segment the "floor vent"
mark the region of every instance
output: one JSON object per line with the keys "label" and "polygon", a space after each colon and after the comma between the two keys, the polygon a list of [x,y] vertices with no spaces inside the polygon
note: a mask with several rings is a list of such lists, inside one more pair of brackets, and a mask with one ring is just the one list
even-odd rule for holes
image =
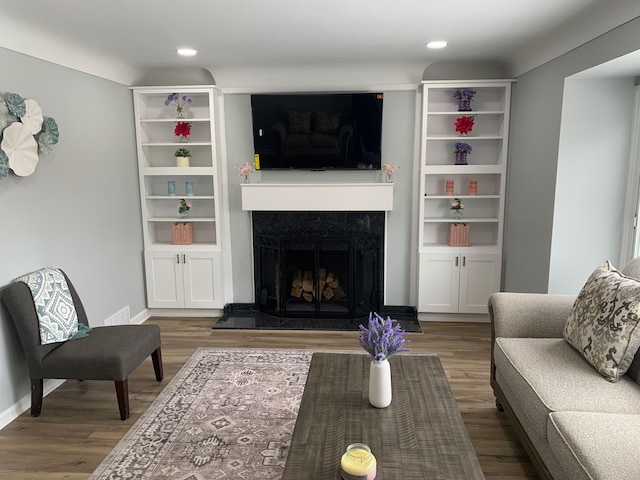
{"label": "floor vent", "polygon": [[109,318],[105,319],[104,324],[105,326],[120,325],[128,325],[130,322],[130,312],[129,305],[125,307],[109,317]]}

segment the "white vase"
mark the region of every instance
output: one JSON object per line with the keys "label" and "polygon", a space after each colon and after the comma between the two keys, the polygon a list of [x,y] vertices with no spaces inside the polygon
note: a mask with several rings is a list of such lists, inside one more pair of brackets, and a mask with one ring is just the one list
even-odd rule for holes
{"label": "white vase", "polygon": [[177,168],[178,167],[189,167],[190,161],[189,163],[190,157],[176,157]]}
{"label": "white vase", "polygon": [[369,401],[371,405],[377,408],[385,408],[390,405],[392,398],[391,374],[389,361],[387,359],[380,361],[372,361],[370,366],[369,383]]}

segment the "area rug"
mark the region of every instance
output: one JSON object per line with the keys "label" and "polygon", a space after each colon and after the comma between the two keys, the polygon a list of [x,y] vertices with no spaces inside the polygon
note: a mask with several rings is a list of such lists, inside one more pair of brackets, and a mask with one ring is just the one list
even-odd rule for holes
{"label": "area rug", "polygon": [[220,479],[265,480],[281,478],[303,391],[311,358],[313,352],[301,350],[261,350],[199,348],[186,363],[91,476],[87,480],[209,480]]}

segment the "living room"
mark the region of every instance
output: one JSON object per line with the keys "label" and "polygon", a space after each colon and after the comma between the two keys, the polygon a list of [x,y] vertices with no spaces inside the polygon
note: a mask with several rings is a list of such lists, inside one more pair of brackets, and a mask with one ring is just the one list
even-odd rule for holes
{"label": "living room", "polygon": [[[87,57],[85,70],[57,64],[55,52],[47,60],[6,40],[0,54],[4,66],[1,90],[37,100],[47,115],[54,117],[60,128],[60,142],[50,154],[41,158],[35,173],[25,178],[11,174],[0,180],[0,197],[5,208],[4,258],[1,285],[45,265],[65,268],[80,291],[92,322],[96,325],[127,307],[133,323],[142,321],[147,315],[141,218],[131,86],[145,83],[122,83],[98,73],[110,65]],[[545,60],[537,67],[514,76],[503,261],[502,291],[575,293],[594,267],[607,258],[620,265],[627,260],[620,248],[623,220],[618,207],[625,202],[630,132],[607,138],[613,145],[626,141],[625,148],[616,148],[599,168],[582,169],[571,161],[560,163],[568,147],[561,138],[566,101],[579,101],[565,98],[567,78],[640,50],[640,22],[636,15],[602,26],[603,31],[572,49]],[[404,305],[415,304],[415,249],[413,237],[416,199],[415,161],[418,149],[416,135],[420,104],[420,83],[428,66],[423,63],[399,70],[347,64],[335,69],[299,67],[280,72],[211,70],[223,101],[218,120],[223,153],[221,159],[222,195],[228,199],[224,248],[227,261],[223,275],[225,302],[249,302],[253,300],[250,230],[250,214],[240,208],[241,178],[234,166],[254,158],[250,138],[250,92],[261,90],[293,89],[350,89],[383,90],[385,97],[385,130],[383,158],[402,167],[394,176],[394,207],[388,218],[388,241],[386,303]],[[29,394],[28,374],[19,342],[8,319],[0,321],[0,375],[7,380],[0,394],[0,425],[6,425],[24,411]],[[379,172],[288,172],[287,182],[379,182]],[[603,81],[617,104],[626,105],[625,117],[630,121],[637,74]],[[276,172],[253,173],[252,182],[281,181]],[[184,85],[175,72],[151,72],[172,80],[168,85]],[[202,69],[183,69],[195,75]]]}

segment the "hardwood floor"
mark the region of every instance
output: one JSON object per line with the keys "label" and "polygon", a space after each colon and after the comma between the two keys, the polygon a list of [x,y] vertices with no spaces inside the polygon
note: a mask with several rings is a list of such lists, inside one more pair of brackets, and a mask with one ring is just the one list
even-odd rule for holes
{"label": "hardwood floor", "polygon": [[[356,332],[211,330],[212,319],[153,319],[147,322],[161,326],[165,377],[162,383],[156,382],[150,357],[129,377],[131,418],[124,422],[120,421],[113,382],[84,381],[68,381],[45,398],[41,416],[33,419],[27,411],[0,432],[0,478],[16,480],[64,479],[85,480],[95,469],[198,347],[230,347],[335,350],[359,350]],[[423,334],[408,334],[408,348],[413,352],[436,352],[440,357],[486,478],[515,480],[539,479],[504,415],[496,410],[494,397],[489,385],[490,335],[489,323],[440,323],[422,322]]]}

